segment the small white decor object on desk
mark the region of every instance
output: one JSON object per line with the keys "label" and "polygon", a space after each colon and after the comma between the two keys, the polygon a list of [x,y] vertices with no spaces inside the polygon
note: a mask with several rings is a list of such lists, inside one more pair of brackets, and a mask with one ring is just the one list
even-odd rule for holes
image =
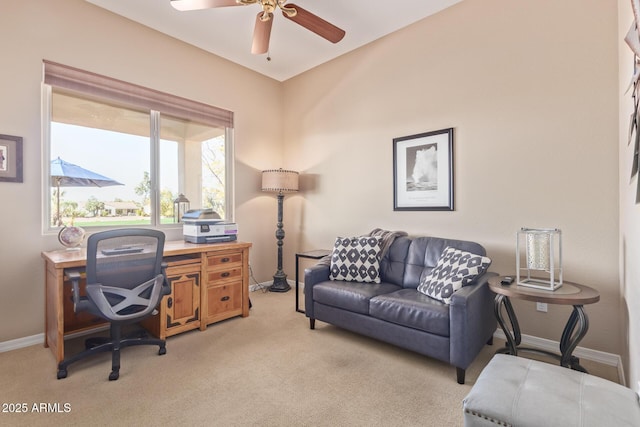
{"label": "small white decor object on desk", "polygon": [[522,227],[516,236],[516,258],[517,284],[534,288],[553,291],[562,286],[562,257],[561,230],[554,228],[535,229]]}
{"label": "small white decor object on desk", "polygon": [[85,236],[85,231],[83,228],[74,226],[63,226],[63,228],[59,231],[58,235],[58,239],[61,244],[68,249],[73,250],[79,248],[83,241]]}

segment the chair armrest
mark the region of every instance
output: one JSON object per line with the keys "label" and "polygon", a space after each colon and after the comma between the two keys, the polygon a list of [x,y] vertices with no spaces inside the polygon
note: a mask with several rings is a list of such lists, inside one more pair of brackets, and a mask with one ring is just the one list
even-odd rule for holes
{"label": "chair armrest", "polygon": [[318,264],[305,269],[304,281],[305,311],[306,317],[313,317],[313,286],[318,283],[329,280],[329,276],[330,266],[325,264]]}
{"label": "chair armrest", "polygon": [[80,298],[79,283],[81,278],[81,274],[80,270],[66,270],[65,274],[72,283],[72,295],[74,308],[74,312],[78,312],[80,309]]}
{"label": "chair armrest", "polygon": [[490,291],[487,282],[490,277],[497,276],[497,273],[488,272],[477,278],[474,283],[466,286],[454,293],[451,300],[450,309],[450,358],[453,365],[460,368],[465,369],[469,366],[483,347],[491,338],[497,327],[497,321],[494,314],[494,294]]}
{"label": "chair armrest", "polygon": [[171,286],[168,280],[167,273],[166,275],[166,270],[168,267],[168,263],[162,261],[161,266],[162,274],[164,278],[161,295],[163,297],[171,294]]}

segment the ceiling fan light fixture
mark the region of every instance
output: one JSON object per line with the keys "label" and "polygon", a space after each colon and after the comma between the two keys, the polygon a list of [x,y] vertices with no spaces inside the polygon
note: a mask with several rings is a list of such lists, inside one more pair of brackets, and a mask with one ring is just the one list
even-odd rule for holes
{"label": "ceiling fan light fixture", "polygon": [[239,3],[244,5],[249,4],[257,3],[261,6],[265,15],[272,14],[275,9],[277,6],[276,0],[235,0]]}
{"label": "ceiling fan light fixture", "polygon": [[291,18],[296,16],[297,14],[297,10],[293,7],[288,6],[283,3],[285,2],[279,2],[279,6],[282,11],[287,17]]}
{"label": "ceiling fan light fixture", "polygon": [[269,12],[263,11],[258,14],[258,19],[259,17],[260,21],[265,22],[270,20],[273,18],[273,14]]}
{"label": "ceiling fan light fixture", "polygon": [[259,4],[263,10],[257,15],[254,31],[252,50],[253,55],[267,53],[269,48],[269,42],[274,11],[278,8],[282,11],[283,16],[299,25],[333,43],[339,42],[345,35],[345,31],[297,5],[287,3],[288,0],[170,0],[170,4],[176,9],[182,11],[233,6],[242,6],[254,4]]}
{"label": "ceiling fan light fixture", "polygon": [[257,2],[259,0],[170,0],[170,3],[173,8],[179,11],[185,11],[200,10],[204,9],[221,7],[238,6]]}

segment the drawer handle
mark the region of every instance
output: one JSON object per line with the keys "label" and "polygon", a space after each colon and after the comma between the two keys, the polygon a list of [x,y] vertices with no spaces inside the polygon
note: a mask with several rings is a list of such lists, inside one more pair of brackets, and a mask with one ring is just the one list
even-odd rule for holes
{"label": "drawer handle", "polygon": [[167,301],[167,306],[168,308],[172,308],[173,302],[173,300],[170,296]]}
{"label": "drawer handle", "polygon": [[227,301],[231,298],[229,296],[225,296],[221,298],[221,301]]}
{"label": "drawer handle", "polygon": [[224,277],[225,278],[230,276],[230,272],[223,272],[222,274],[221,272],[221,277]]}
{"label": "drawer handle", "polygon": [[228,257],[224,257],[226,258],[222,258],[221,261],[223,263],[229,262],[230,260],[230,258]]}

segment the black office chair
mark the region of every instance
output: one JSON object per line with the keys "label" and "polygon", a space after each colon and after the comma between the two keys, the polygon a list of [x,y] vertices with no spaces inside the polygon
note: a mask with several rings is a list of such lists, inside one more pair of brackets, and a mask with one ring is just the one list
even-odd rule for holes
{"label": "black office chair", "polygon": [[153,314],[163,296],[170,293],[170,288],[166,280],[162,263],[165,235],[161,231],[146,229],[119,229],[95,233],[87,240],[86,296],[81,296],[79,290],[80,273],[76,272],[69,273],[73,286],[74,312],[87,311],[110,322],[110,338],[104,342],[94,345],[87,339],[86,350],[60,362],[58,368],[57,378],[62,379],[67,377],[67,367],[72,363],[94,354],[108,351],[112,351],[112,370],[108,380],[117,380],[119,376],[121,348],[134,345],[159,345],[158,355],[166,354],[165,340],[138,336],[132,338],[122,337],[122,326],[137,322],[148,316]]}

